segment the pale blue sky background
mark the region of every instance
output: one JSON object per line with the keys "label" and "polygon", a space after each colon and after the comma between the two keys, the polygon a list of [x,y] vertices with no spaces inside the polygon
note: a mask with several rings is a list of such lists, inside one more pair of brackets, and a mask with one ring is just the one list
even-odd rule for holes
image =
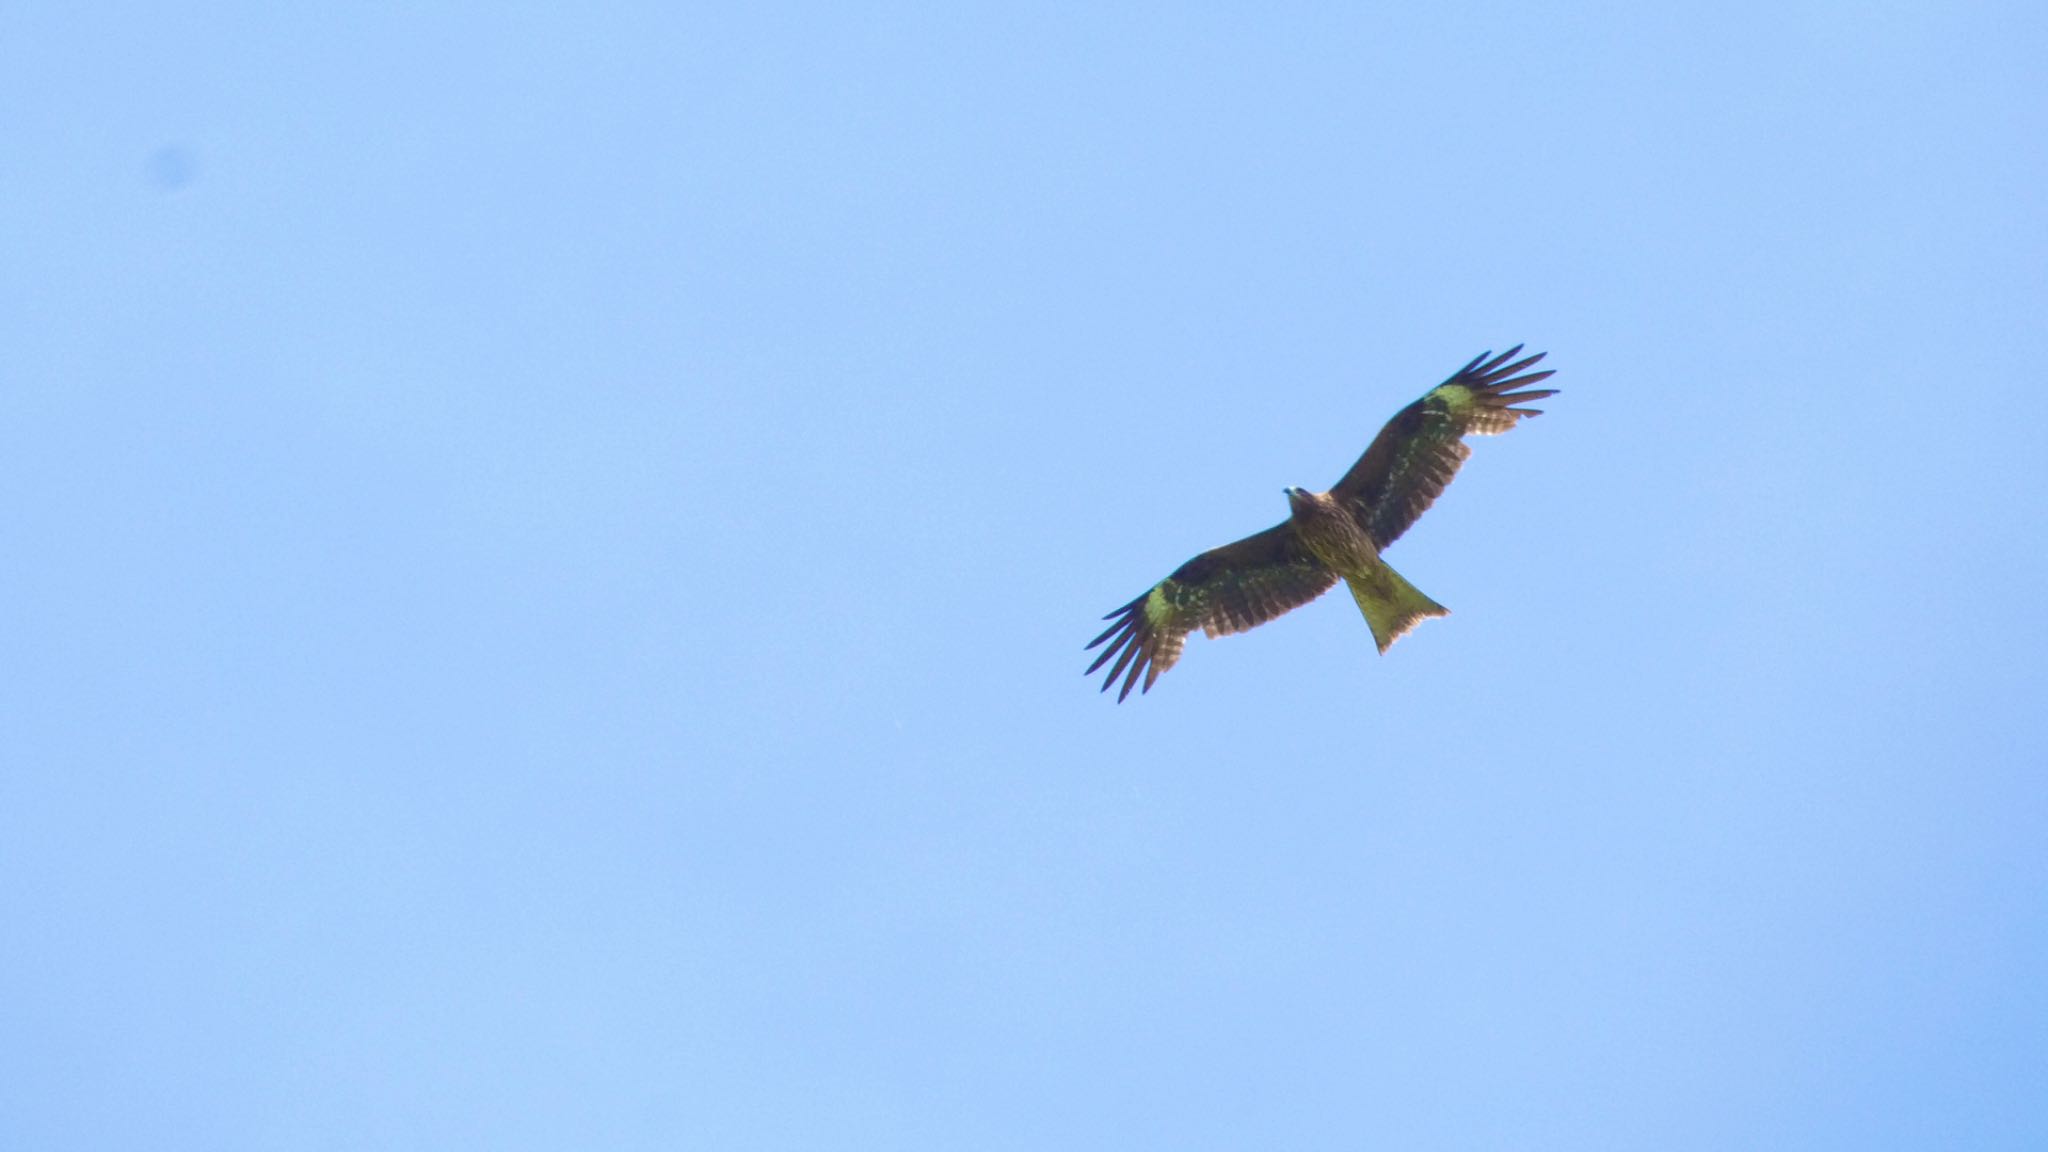
{"label": "pale blue sky background", "polygon": [[[2038,4],[1897,3],[1664,6],[972,6],[6,5],[0,27],[0,1148],[2041,1149],[2048,1141],[2048,457],[2038,428],[2048,331],[2048,18]],[[1541,421],[1492,441],[1389,558],[1452,610],[1379,659],[1353,606],[1333,596],[1246,637],[1196,642],[1149,697],[1115,708],[1080,674],[1097,620],[1195,552],[1275,522],[1284,484],[1328,485],[1393,411],[1482,348],[1547,348],[1564,392]]]}

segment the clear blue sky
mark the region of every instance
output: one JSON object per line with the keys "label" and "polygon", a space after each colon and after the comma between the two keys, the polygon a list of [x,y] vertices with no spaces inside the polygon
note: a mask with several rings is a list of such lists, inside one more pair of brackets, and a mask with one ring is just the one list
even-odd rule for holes
{"label": "clear blue sky", "polygon": [[[2040,5],[1898,2],[1711,6],[1050,6],[6,5],[0,40],[0,1147],[26,1149],[2037,1149],[2048,1146],[2048,462],[2039,428],[2048,334],[2048,19]],[[1194,553],[1277,521],[1286,484],[1329,485],[1393,411],[1483,348],[1548,349],[1563,392],[1536,423],[1490,441],[1389,559],[1452,611],[1381,656],[1341,595],[1243,637],[1198,640],[1149,696],[1117,708],[1080,675],[1097,620]]]}

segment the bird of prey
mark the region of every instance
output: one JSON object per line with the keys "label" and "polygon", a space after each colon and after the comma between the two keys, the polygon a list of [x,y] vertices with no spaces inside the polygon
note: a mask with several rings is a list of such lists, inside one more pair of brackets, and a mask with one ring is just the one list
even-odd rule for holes
{"label": "bird of prey", "polygon": [[1556,394],[1556,390],[1527,388],[1552,376],[1552,371],[1523,372],[1543,359],[1542,352],[1517,360],[1519,344],[1498,356],[1485,352],[1394,416],[1349,471],[1327,493],[1287,487],[1290,518],[1264,531],[1194,557],[1136,599],[1104,617],[1113,623],[1086,648],[1106,646],[1086,671],[1091,675],[1109,662],[1104,691],[1121,680],[1120,703],[1141,680],[1144,692],[1179,658],[1186,635],[1198,629],[1212,637],[1245,631],[1316,599],[1342,578],[1362,611],[1381,653],[1424,618],[1447,615],[1449,611],[1414,587],[1379,556],[1440,496],[1470,452],[1462,437],[1502,433],[1541,410],[1521,406]]}

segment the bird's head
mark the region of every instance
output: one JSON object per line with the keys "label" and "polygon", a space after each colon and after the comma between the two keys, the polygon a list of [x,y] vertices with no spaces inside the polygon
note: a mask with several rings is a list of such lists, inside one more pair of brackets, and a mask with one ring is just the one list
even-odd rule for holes
{"label": "bird's head", "polygon": [[1300,487],[1290,486],[1283,489],[1291,508],[1299,508],[1310,501],[1313,494]]}

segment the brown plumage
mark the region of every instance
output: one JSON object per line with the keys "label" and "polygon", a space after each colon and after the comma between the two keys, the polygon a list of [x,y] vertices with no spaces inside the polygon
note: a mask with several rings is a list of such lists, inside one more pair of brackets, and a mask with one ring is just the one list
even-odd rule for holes
{"label": "brown plumage", "polygon": [[1520,374],[1543,358],[1541,353],[1515,361],[1519,345],[1496,357],[1486,352],[1390,419],[1355,465],[1326,493],[1289,488],[1290,519],[1264,531],[1194,557],[1141,596],[1104,617],[1113,623],[1086,647],[1106,646],[1087,670],[1091,674],[1109,663],[1103,691],[1120,681],[1119,702],[1141,683],[1144,692],[1179,658],[1186,635],[1198,629],[1212,637],[1244,631],[1315,599],[1343,578],[1366,617],[1381,653],[1423,618],[1448,614],[1378,557],[1440,496],[1470,452],[1462,437],[1501,433],[1540,410],[1518,406],[1556,394],[1555,390],[1526,388],[1553,375],[1549,370]]}

